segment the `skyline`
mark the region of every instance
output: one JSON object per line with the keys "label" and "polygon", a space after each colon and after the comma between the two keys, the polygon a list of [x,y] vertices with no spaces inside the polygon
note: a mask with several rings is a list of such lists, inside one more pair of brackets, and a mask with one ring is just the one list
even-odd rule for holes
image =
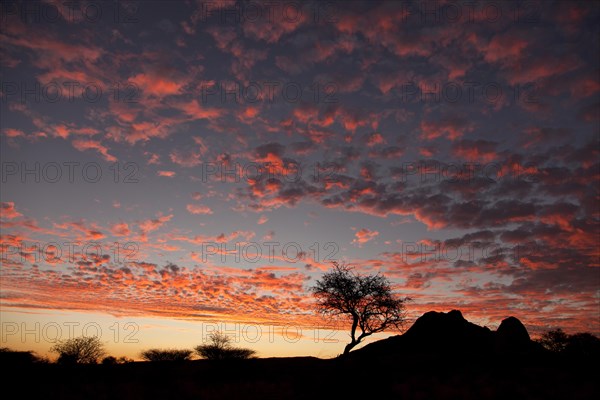
{"label": "skyline", "polygon": [[[111,353],[133,357],[147,347],[182,347],[200,344],[209,324],[260,326],[264,333],[274,326],[301,329],[304,337],[296,342],[286,341],[274,327],[273,341],[239,342],[265,356],[292,355],[336,356],[345,345],[347,326],[340,323],[337,343],[315,342],[315,327],[333,334],[331,323],[317,314],[309,289],[337,259],[366,274],[380,272],[392,280],[398,292],[414,299],[407,307],[410,323],[425,312],[460,309],[469,321],[495,328],[507,316],[517,316],[534,336],[559,327],[570,333],[585,331],[600,335],[599,190],[599,8],[597,3],[478,2],[473,4],[425,2],[177,2],[87,2],[84,8],[44,1],[33,3],[3,3],[1,16],[1,241],[2,257],[0,297],[3,346],[45,352],[53,343],[21,340],[21,322],[29,329],[67,322],[99,323]],[[140,343],[123,343],[128,321],[136,324]]]}

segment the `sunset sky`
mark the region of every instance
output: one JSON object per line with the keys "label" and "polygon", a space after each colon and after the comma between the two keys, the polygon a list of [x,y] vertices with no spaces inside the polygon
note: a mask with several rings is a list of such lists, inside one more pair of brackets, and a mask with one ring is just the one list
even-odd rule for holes
{"label": "sunset sky", "polygon": [[263,356],[309,355],[329,358],[340,353],[347,339],[347,326],[318,316],[309,289],[336,259],[354,266],[359,273],[381,273],[390,278],[399,293],[414,298],[408,307],[409,323],[426,311],[460,309],[468,320],[494,329],[510,314],[519,318],[534,337],[551,328],[600,334],[599,6],[597,2],[277,2],[204,1],[84,2],[78,7],[47,1],[2,3],[0,36],[1,96],[1,346],[47,354],[54,338],[98,331],[110,354],[135,357],[145,348],[192,348],[217,326]]}

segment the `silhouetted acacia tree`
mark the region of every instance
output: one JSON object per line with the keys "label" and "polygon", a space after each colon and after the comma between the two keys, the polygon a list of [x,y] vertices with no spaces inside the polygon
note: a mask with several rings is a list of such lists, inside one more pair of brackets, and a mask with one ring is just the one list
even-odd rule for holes
{"label": "silhouetted acacia tree", "polygon": [[64,341],[60,341],[49,350],[52,352],[58,353],[59,357],[57,361],[60,364],[96,364],[101,357],[105,354],[104,346],[97,336],[92,336],[88,337],[82,336],[83,337],[72,338]]}
{"label": "silhouetted acacia tree", "polygon": [[250,349],[233,347],[231,344],[231,338],[225,334],[218,331],[210,333],[209,338],[209,344],[200,345],[195,348],[196,353],[201,357],[206,359],[213,360],[238,359],[247,359],[252,357],[255,355],[255,351]]}
{"label": "silhouetted acacia tree", "polygon": [[558,328],[559,329],[549,331],[543,334],[538,341],[542,346],[551,351],[558,353],[562,352],[566,349],[568,342],[569,337],[562,329]]}
{"label": "silhouetted acacia tree", "polygon": [[[350,267],[333,262],[333,269],[323,275],[322,279],[317,281],[312,291],[317,299],[319,311],[325,314],[336,316],[347,316],[352,322],[350,334],[351,340],[345,347],[343,355],[346,355],[366,337],[374,333],[383,331],[390,327],[400,328],[405,320],[405,304],[410,298],[401,298],[392,291],[390,281],[380,274],[364,276],[354,272]],[[361,330],[357,337],[357,329]]]}
{"label": "silhouetted acacia tree", "polygon": [[185,361],[190,359],[192,354],[192,350],[182,349],[150,349],[144,351],[140,354],[143,359],[149,361],[155,362],[170,361]]}

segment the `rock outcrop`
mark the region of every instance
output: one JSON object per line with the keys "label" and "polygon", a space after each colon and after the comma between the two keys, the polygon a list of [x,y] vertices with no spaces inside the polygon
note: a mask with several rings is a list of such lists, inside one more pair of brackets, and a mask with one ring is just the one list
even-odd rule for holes
{"label": "rock outcrop", "polygon": [[365,357],[416,356],[420,355],[429,357],[446,356],[456,359],[467,357],[502,357],[506,355],[529,353],[539,350],[539,345],[531,340],[527,331],[523,324],[516,317],[509,317],[503,320],[496,332],[492,331],[486,327],[482,327],[466,320],[460,311],[454,310],[447,313],[431,311],[424,314],[402,335],[395,336],[369,344],[351,353],[358,357]]}

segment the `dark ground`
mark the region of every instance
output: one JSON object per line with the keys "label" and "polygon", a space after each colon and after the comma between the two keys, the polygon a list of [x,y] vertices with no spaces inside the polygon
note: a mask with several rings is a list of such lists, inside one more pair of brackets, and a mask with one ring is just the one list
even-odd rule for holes
{"label": "dark ground", "polygon": [[4,381],[5,389],[16,387],[22,398],[57,399],[258,399],[364,399],[383,398],[406,399],[459,399],[463,400],[502,399],[546,399],[570,400],[599,398],[598,367],[593,368],[582,363],[566,363],[557,358],[527,362],[508,358],[500,361],[486,360],[469,357],[469,361],[434,357],[409,356],[395,360],[324,360],[310,357],[257,359],[230,361],[189,361],[181,363],[158,363],[140,362],[117,365],[87,365],[65,366],[53,364],[37,364],[19,367],[5,368]]}

